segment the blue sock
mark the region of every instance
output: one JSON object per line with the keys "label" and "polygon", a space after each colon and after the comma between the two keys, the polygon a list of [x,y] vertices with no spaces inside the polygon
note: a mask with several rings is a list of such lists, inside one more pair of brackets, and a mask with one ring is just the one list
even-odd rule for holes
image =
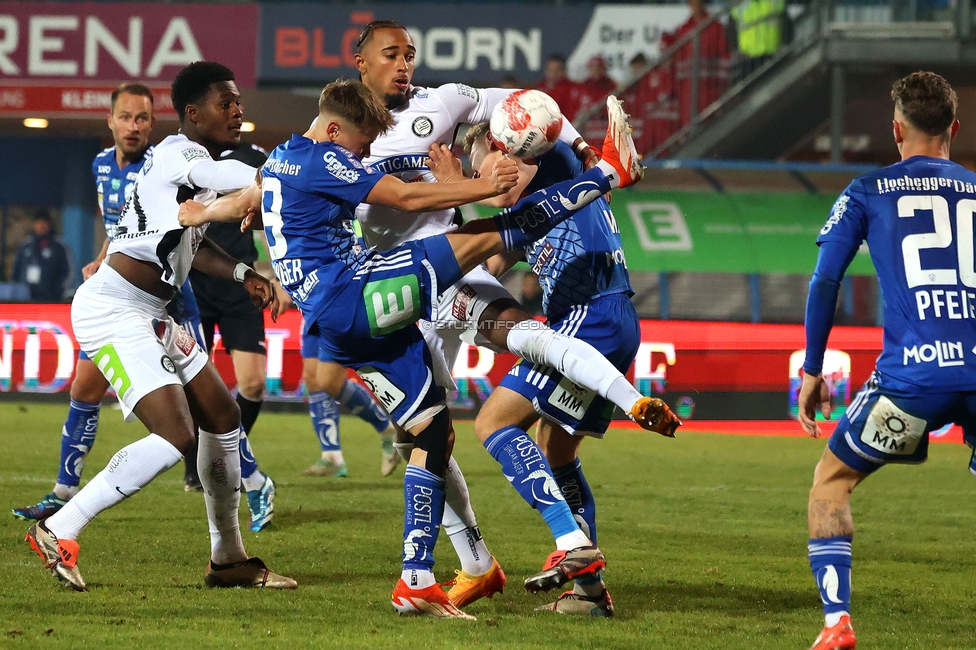
{"label": "blue sock", "polygon": [[572,514],[583,532],[597,546],[596,508],[593,494],[581,469],[581,462],[577,458],[573,463],[560,467],[551,469],[553,476]]}
{"label": "blue sock", "polygon": [[541,513],[555,538],[572,533],[580,529],[563,498],[542,452],[523,429],[510,425],[494,433],[484,443],[487,450],[501,465],[503,473],[527,503]]}
{"label": "blue sock", "polygon": [[445,480],[416,465],[407,465],[404,480],[405,515],[403,533],[403,570],[432,571],[434,563],[434,549],[440,529],[445,500]]}
{"label": "blue sock", "polygon": [[57,483],[69,487],[75,487],[79,485],[86,458],[94,443],[99,420],[100,403],[85,403],[71,399],[68,414],[62,430],[60,463]]}
{"label": "blue sock", "polygon": [[573,215],[580,208],[611,190],[611,184],[601,169],[593,168],[571,180],[561,182],[535,192],[521,200],[514,206],[495,216],[494,221],[501,235],[506,250],[511,251],[520,250],[544,236],[556,225]]}
{"label": "blue sock", "polygon": [[390,418],[386,412],[366,389],[354,381],[347,379],[337,401],[347,408],[350,412],[373,426],[378,432],[382,432],[389,426]]}
{"label": "blue sock", "polygon": [[852,552],[851,547],[852,537],[844,536],[809,540],[808,549],[811,568],[821,595],[825,615],[850,611]]}
{"label": "blue sock", "polygon": [[339,432],[339,423],[340,417],[338,405],[326,392],[318,391],[310,394],[308,399],[309,411],[313,427],[318,438],[323,452],[334,451],[341,451]]}
{"label": "blue sock", "polygon": [[247,436],[242,429],[239,442],[241,463],[241,473],[242,479],[246,479],[254,475],[258,470],[258,464],[255,458]]}

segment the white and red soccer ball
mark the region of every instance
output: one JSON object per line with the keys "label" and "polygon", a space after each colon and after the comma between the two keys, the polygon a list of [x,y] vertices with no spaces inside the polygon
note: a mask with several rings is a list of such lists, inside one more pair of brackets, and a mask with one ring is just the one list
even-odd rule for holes
{"label": "white and red soccer ball", "polygon": [[521,90],[513,93],[495,107],[490,120],[491,134],[497,145],[505,152],[517,158],[532,158],[542,155],[555,145],[562,127],[562,114],[556,102],[544,92],[537,90]]}

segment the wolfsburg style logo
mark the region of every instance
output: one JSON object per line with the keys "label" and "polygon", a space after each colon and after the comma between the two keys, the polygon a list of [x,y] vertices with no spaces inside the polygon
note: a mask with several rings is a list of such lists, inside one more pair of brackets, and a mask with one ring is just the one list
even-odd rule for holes
{"label": "wolfsburg style logo", "polygon": [[351,183],[357,182],[360,176],[358,172],[348,168],[336,155],[335,151],[329,151],[324,154],[323,159],[326,165],[327,170],[338,179]]}
{"label": "wolfsburg style logo", "polygon": [[415,321],[420,315],[420,292],[417,277],[411,274],[367,283],[363,295],[370,326],[371,336],[375,338],[398,330]]}

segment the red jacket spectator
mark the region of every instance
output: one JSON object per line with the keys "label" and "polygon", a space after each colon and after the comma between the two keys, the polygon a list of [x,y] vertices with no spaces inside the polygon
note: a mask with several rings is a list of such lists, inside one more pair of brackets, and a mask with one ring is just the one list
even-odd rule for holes
{"label": "red jacket spectator", "polygon": [[[727,86],[729,70],[729,49],[726,41],[724,25],[716,20],[707,25],[699,34],[698,52],[699,56],[698,69],[698,103],[696,115],[700,113],[721,97]],[[693,42],[689,40],[675,55],[675,79],[680,106],[681,126],[688,125],[691,120],[692,83],[694,51]],[[702,0],[687,0],[693,14],[676,32],[677,39],[690,34],[703,22],[711,18],[704,8]]]}
{"label": "red jacket spectator", "polygon": [[579,86],[568,78],[566,74],[566,59],[559,55],[553,55],[547,60],[544,79],[538,83],[537,88],[545,92],[553,98],[559,106],[564,116],[571,121],[576,117],[579,105]]}
{"label": "red jacket spectator", "polygon": [[616,90],[617,86],[616,82],[608,76],[605,61],[601,56],[594,56],[587,62],[588,77],[579,84],[579,103],[578,114],[584,114],[593,104],[601,104],[607,96]]}

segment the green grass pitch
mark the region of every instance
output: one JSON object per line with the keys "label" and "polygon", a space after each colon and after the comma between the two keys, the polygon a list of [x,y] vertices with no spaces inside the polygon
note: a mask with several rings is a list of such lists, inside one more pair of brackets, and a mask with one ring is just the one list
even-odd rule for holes
{"label": "green grass pitch", "polygon": [[[446,648],[669,648],[710,649],[807,648],[823,623],[806,556],[806,499],[813,468],[825,444],[819,440],[685,434],[672,441],[634,430],[611,431],[605,441],[586,441],[582,457],[599,506],[599,538],[610,564],[605,575],[618,611],[614,620],[569,618],[532,610],[547,598],[523,592],[520,581],[540,567],[552,544],[541,518],[526,507],[473,436],[470,424],[458,424],[456,454],[468,479],[481,530],[510,577],[506,592],[468,607],[478,622],[398,618],[388,600],[398,574],[401,542],[402,496],[399,477],[380,478],[378,437],[355,418],[343,418],[342,435],[351,475],[348,479],[310,479],[300,475],[319,453],[306,415],[265,413],[258,421],[252,444],[262,467],[279,484],[275,522],[267,532],[244,534],[247,550],[300,582],[297,592],[205,589],[202,580],[209,549],[202,495],[183,493],[181,467],[161,476],[138,496],[101,515],[81,536],[80,566],[91,590],[81,594],[66,591],[45,571],[22,537],[27,526],[6,513],[0,516],[0,648],[303,648],[307,647]],[[973,605],[976,600],[976,480],[966,471],[969,449],[954,445],[933,445],[928,463],[920,467],[889,467],[867,481],[855,496],[854,620],[862,648],[975,648]],[[4,510],[32,503],[52,487],[65,406],[0,403],[0,488]],[[124,425],[118,412],[107,408],[86,472],[89,478],[123,445],[145,434],[141,425]],[[449,580],[458,564],[445,535],[438,545],[437,578]]]}

